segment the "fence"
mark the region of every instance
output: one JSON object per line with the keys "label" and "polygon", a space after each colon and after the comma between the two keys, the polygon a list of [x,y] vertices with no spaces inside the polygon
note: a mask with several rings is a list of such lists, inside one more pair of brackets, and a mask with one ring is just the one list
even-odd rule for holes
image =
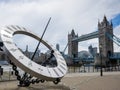
{"label": "fence", "polygon": [[3,73],[4,74],[0,75],[0,82],[3,81],[16,80],[16,75],[15,77],[14,71],[13,71],[11,66],[3,66],[0,68],[3,68]]}
{"label": "fence", "polygon": [[[86,73],[91,72],[99,72],[101,68],[100,67],[96,67],[93,65],[85,65],[79,66],[71,65],[73,66],[68,66],[68,73],[84,73],[88,72]],[[102,68],[104,72],[109,72],[116,71],[120,71],[120,63],[119,65],[107,67]]]}
{"label": "fence", "polygon": [[[68,66],[68,73],[83,73],[96,72],[100,72],[100,67],[96,68],[95,67],[94,65],[87,65],[79,66],[71,65],[73,66]],[[0,82],[4,81],[15,80],[16,80],[15,72],[13,71],[11,66],[2,66],[3,70],[3,75],[0,76]],[[120,64],[118,65],[109,67],[103,68],[103,71],[106,72],[119,71],[120,71]]]}

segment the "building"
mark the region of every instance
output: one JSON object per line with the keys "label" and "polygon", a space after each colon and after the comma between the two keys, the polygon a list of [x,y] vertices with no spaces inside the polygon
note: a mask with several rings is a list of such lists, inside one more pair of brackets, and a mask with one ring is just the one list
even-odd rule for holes
{"label": "building", "polygon": [[[28,46],[27,44],[26,49],[25,51],[22,51],[27,57],[31,59],[34,53],[35,52],[31,52],[28,50]],[[34,62],[39,63],[40,59],[39,61],[40,55],[40,50],[37,50],[37,51],[34,57],[33,61],[36,61]]]}
{"label": "building", "polygon": [[81,59],[85,58],[83,59],[87,58],[85,59],[89,58],[93,58],[92,54],[87,51],[81,51],[79,52],[78,53],[78,57]]}
{"label": "building", "polygon": [[46,59],[47,61],[47,57],[46,54],[42,53],[41,53],[39,58],[39,62],[37,63],[42,64]]}
{"label": "building", "polygon": [[78,41],[71,41],[75,38],[78,38],[78,35],[76,35],[73,29],[69,35],[68,33],[68,54],[70,58],[77,58],[78,56]]}
{"label": "building", "polygon": [[109,63],[109,56],[113,54],[113,41],[109,39],[106,35],[108,33],[112,35],[113,35],[113,25],[111,21],[111,23],[109,22],[108,21],[105,15],[102,22],[98,22],[98,26],[99,36],[99,52],[102,57],[105,58],[103,62],[107,63],[108,61]]}
{"label": "building", "polygon": [[96,56],[97,52],[97,47],[92,47],[92,46],[91,44],[88,48],[90,54],[94,57]]}
{"label": "building", "polygon": [[56,44],[56,48],[59,52],[60,50],[60,45],[58,44]]}

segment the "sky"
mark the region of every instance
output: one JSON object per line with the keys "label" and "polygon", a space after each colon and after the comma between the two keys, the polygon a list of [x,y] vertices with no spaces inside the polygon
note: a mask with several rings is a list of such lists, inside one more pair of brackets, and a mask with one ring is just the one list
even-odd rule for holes
{"label": "sky", "polygon": [[[51,17],[51,21],[43,38],[43,39],[56,46],[57,42],[60,46],[60,50],[63,51],[66,45],[68,40],[67,35],[68,37],[68,33],[71,33],[71,30],[74,29],[76,34],[80,35],[79,36],[93,32],[97,30],[97,27],[98,21],[102,21],[105,14],[109,21],[113,20],[114,30],[114,35],[115,35],[120,38],[120,1],[118,0],[0,0],[0,27],[8,25],[17,25],[22,26],[41,36],[49,18]],[[23,48],[21,49],[25,50],[27,44],[28,46],[30,51],[34,51],[36,47],[38,42],[35,40],[29,37],[21,35],[18,35],[14,36],[15,43],[17,43],[18,47]],[[79,42],[79,51],[83,50],[87,50],[89,45],[93,45],[93,47],[98,47],[98,39],[92,39],[87,41]],[[114,50],[116,51],[120,51],[120,47],[116,45],[114,45]],[[39,48],[44,50],[45,47],[41,46]]]}

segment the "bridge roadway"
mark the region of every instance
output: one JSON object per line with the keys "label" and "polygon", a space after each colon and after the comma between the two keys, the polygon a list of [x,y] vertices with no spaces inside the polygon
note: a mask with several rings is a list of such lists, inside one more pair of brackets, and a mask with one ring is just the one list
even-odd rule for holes
{"label": "bridge roadway", "polygon": [[87,34],[79,36],[78,38],[75,38],[71,41],[78,41],[79,42],[91,39],[98,38],[99,34],[99,33],[100,32],[97,31]]}
{"label": "bridge roadway", "polygon": [[119,53],[115,53],[108,58],[112,59],[115,59],[120,60],[120,53],[118,52]]}
{"label": "bridge roadway", "polygon": [[[93,63],[94,62],[94,58],[92,57],[90,58],[74,58],[73,60],[76,62],[83,61],[84,62]],[[115,53],[111,56],[109,56],[109,59],[112,60],[119,60],[120,62],[120,53]]]}

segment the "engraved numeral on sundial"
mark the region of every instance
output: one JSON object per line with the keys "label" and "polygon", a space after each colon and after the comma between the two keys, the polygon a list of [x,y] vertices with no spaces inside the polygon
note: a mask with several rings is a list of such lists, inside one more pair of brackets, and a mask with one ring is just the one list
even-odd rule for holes
{"label": "engraved numeral on sundial", "polygon": [[26,28],[23,27],[23,30],[26,31],[27,31]]}
{"label": "engraved numeral on sundial", "polygon": [[14,44],[12,42],[8,41],[3,41],[6,42],[8,44]]}
{"label": "engraved numeral on sundial", "polygon": [[59,52],[58,55],[61,55]]}
{"label": "engraved numeral on sundial", "polygon": [[32,66],[32,62],[30,62],[32,61],[28,62],[28,66]]}
{"label": "engraved numeral on sundial", "polygon": [[62,60],[65,60],[61,57],[58,57]]}
{"label": "engraved numeral on sundial", "polygon": [[50,75],[51,77],[51,74],[48,68],[47,67],[48,72]]}
{"label": "engraved numeral on sundial", "polygon": [[43,69],[42,68],[38,68],[38,70],[43,71]]}
{"label": "engraved numeral on sundial", "polygon": [[65,66],[66,66],[66,64],[62,62],[60,63]]}
{"label": "engraved numeral on sundial", "polygon": [[[54,51],[57,51],[57,49],[54,49]],[[53,46],[53,45],[52,44],[52,46]]]}
{"label": "engraved numeral on sundial", "polygon": [[53,47],[53,45],[50,46]]}
{"label": "engraved numeral on sundial", "polygon": [[22,29],[18,26],[16,26],[17,28],[21,30]]}
{"label": "engraved numeral on sundial", "polygon": [[66,70],[61,64],[60,66],[61,68],[65,70]]}
{"label": "engraved numeral on sundial", "polygon": [[14,52],[18,49],[11,48],[10,51]]}
{"label": "engraved numeral on sundial", "polygon": [[19,56],[19,59],[24,59],[24,56]]}
{"label": "engraved numeral on sundial", "polygon": [[11,32],[7,30],[4,30],[8,33],[11,34]]}
{"label": "engraved numeral on sundial", "polygon": [[63,75],[64,73],[59,67],[58,69]]}
{"label": "engraved numeral on sundial", "polygon": [[11,38],[10,36],[3,34],[4,37]]}
{"label": "engraved numeral on sundial", "polygon": [[14,26],[10,26],[14,29],[16,30],[18,29]]}
{"label": "engraved numeral on sundial", "polygon": [[6,28],[12,31],[15,31],[9,27]]}
{"label": "engraved numeral on sundial", "polygon": [[53,69],[56,75],[59,76],[58,72],[54,69]]}
{"label": "engraved numeral on sundial", "polygon": [[48,41],[44,41],[47,42],[48,44]]}
{"label": "engraved numeral on sundial", "polygon": [[48,70],[49,75],[50,73],[50,71]]}

